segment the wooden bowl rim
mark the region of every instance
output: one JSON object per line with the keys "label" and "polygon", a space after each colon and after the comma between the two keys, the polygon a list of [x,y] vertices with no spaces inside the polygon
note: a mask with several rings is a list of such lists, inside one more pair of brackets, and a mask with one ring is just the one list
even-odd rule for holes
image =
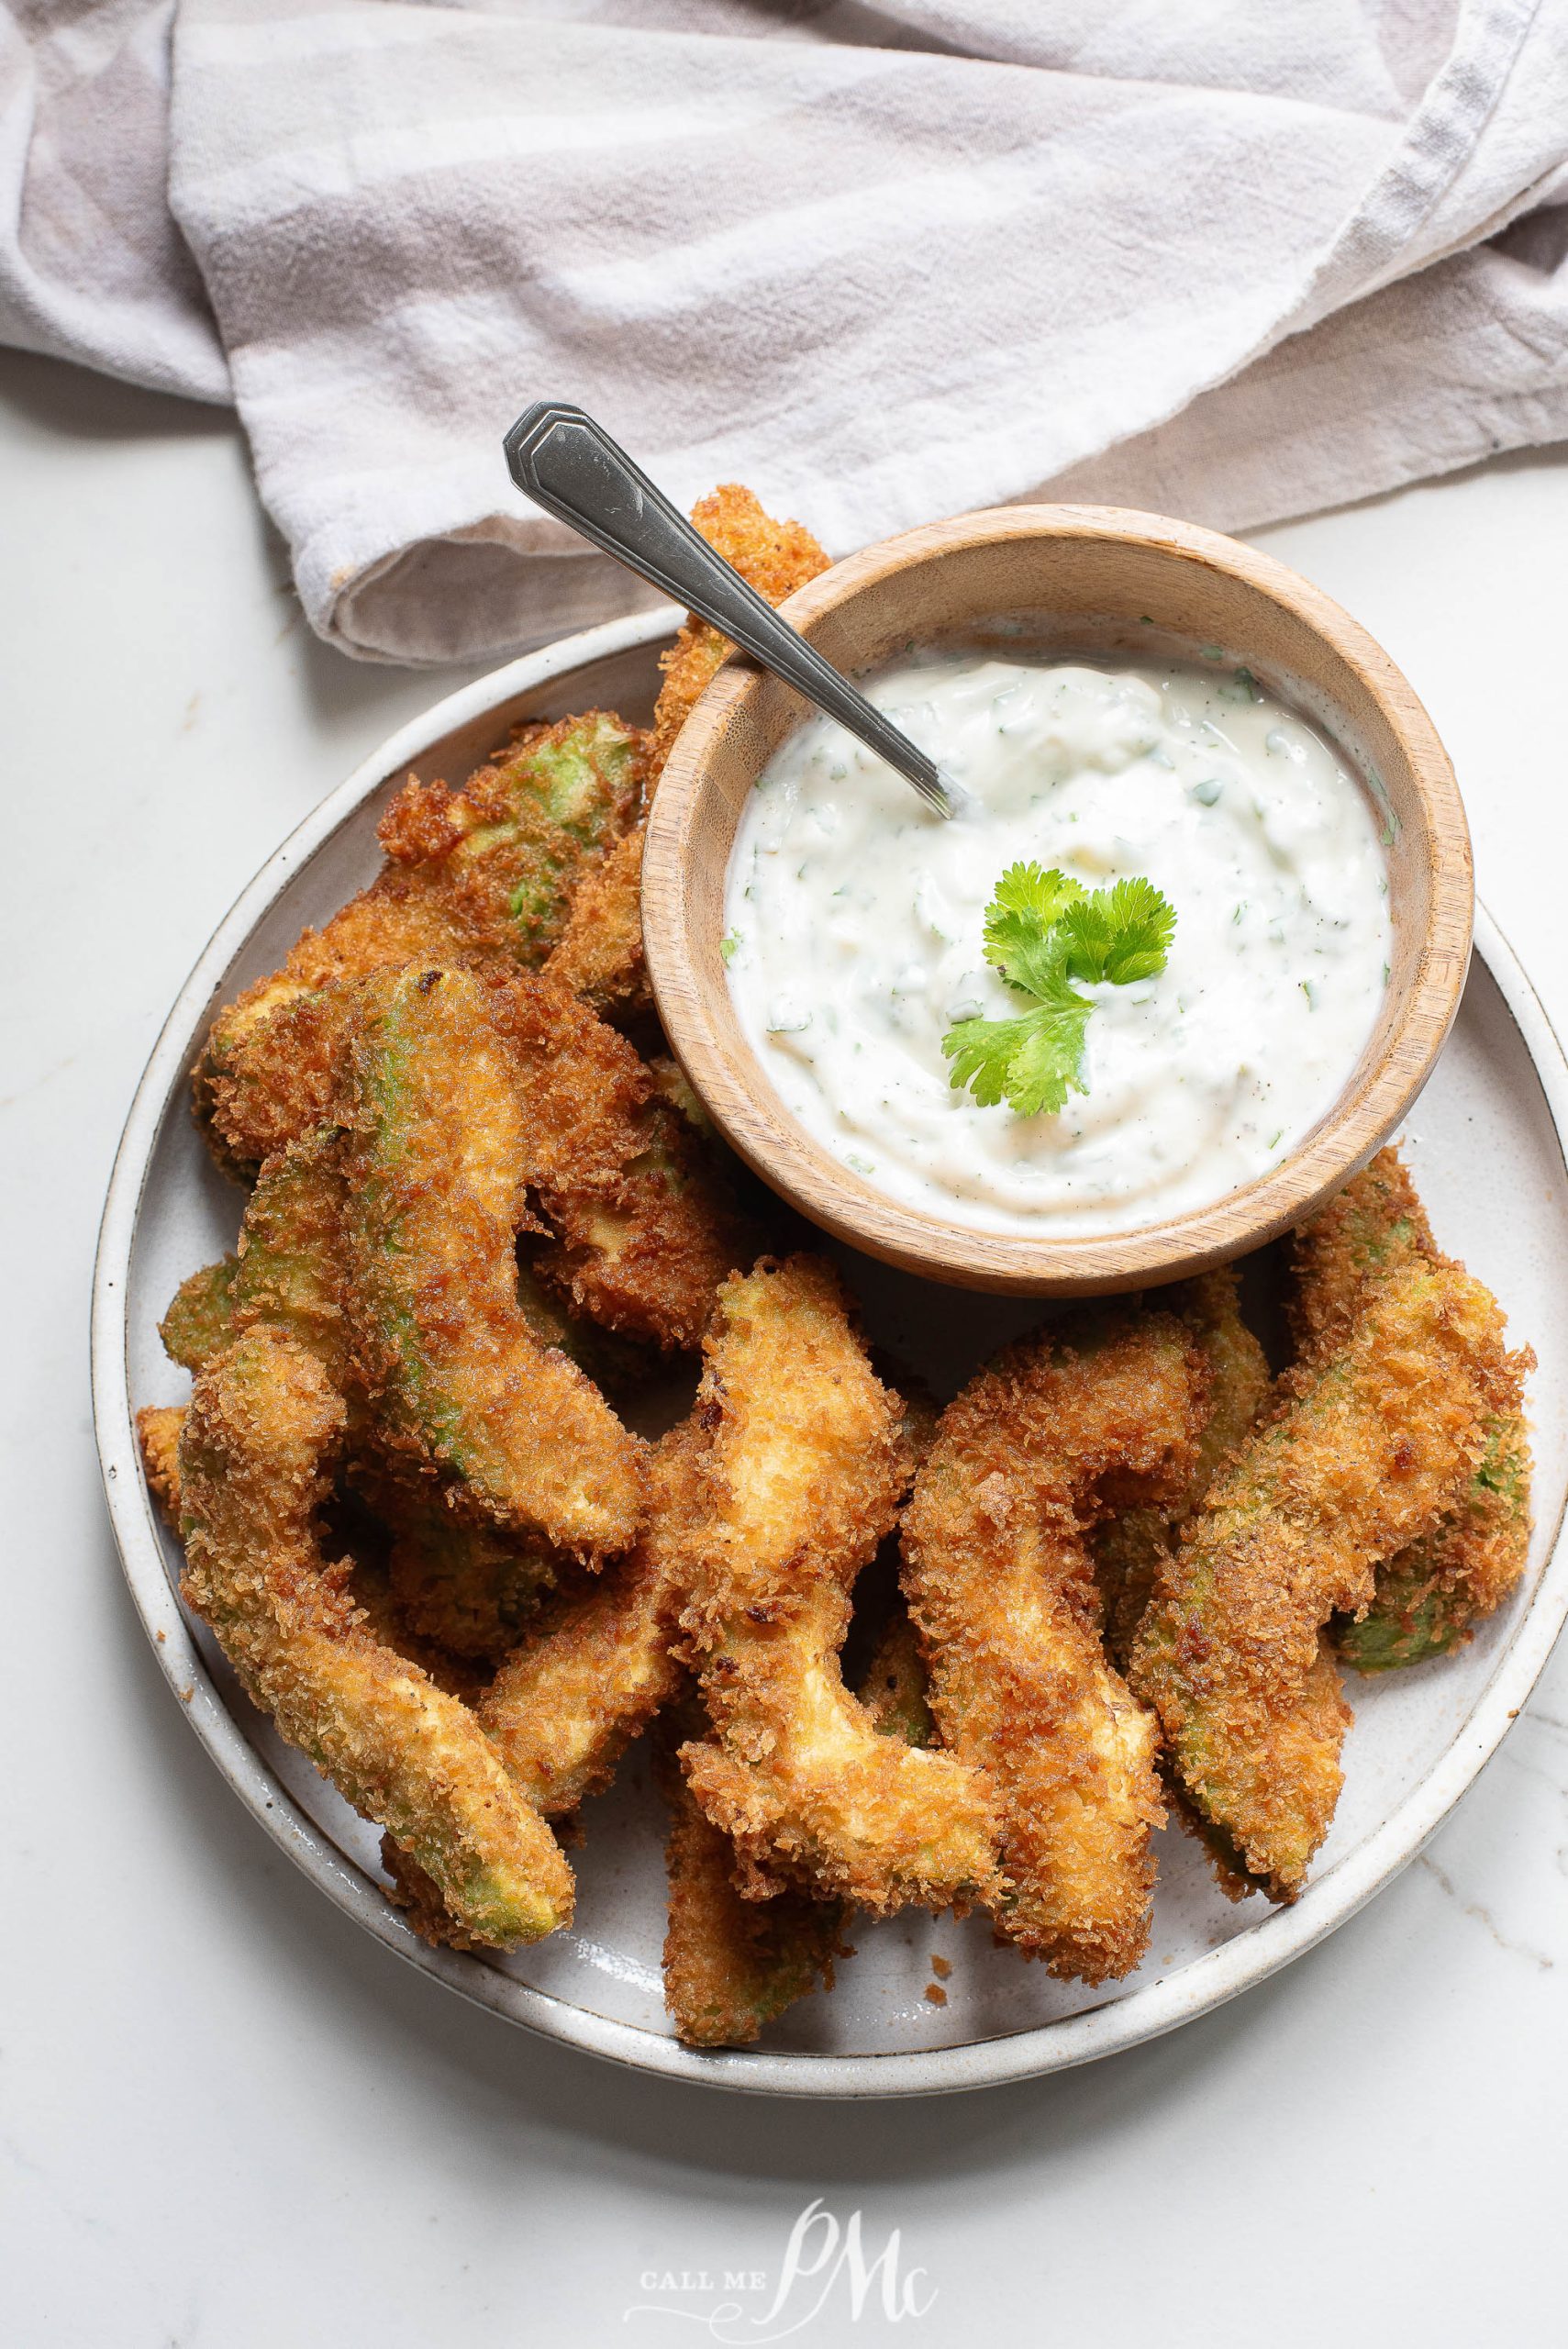
{"label": "wooden bowl rim", "polygon": [[1408,767],[1430,848],[1431,911],[1414,976],[1395,1011],[1380,1060],[1279,1165],[1207,1207],[1124,1233],[1055,1239],[974,1230],[892,1199],[832,1156],[790,1115],[735,1021],[711,1019],[687,917],[686,870],[704,807],[711,758],[766,680],[740,655],[727,661],[688,717],[669,756],[649,816],[642,876],[643,934],[651,987],[671,1047],[720,1131],[760,1176],[820,1227],[871,1255],[940,1282],[1003,1293],[1070,1296],[1134,1288],[1191,1275],[1234,1258],[1310,1218],[1392,1135],[1426,1083],[1455,1018],[1470,960],[1474,886],[1467,822],[1452,768],[1427,710],[1389,655],[1347,611],[1277,560],[1211,529],[1126,508],[1040,505],[977,510],[918,527],[851,554],[797,592],[781,608],[804,636],[814,636],[826,618],[888,577],[964,550],[1018,540],[1099,540],[1151,549],[1225,574],[1273,603],[1329,645],[1382,715]]}

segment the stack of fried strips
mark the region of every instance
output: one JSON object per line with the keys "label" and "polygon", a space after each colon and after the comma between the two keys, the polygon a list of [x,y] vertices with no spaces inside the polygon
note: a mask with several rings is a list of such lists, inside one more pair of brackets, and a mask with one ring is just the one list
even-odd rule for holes
{"label": "stack of fried strips", "polygon": [[[427,1936],[467,1948],[517,1949],[571,1922],[574,1883],[560,1836],[648,1725],[670,1812],[666,2001],[690,2044],[739,2045],[833,1971],[852,1912],[984,1908],[999,1936],[1062,1976],[1098,1984],[1136,1965],[1150,1936],[1152,1835],[1172,1798],[1233,1889],[1293,1899],[1334,1811],[1347,1718],[1335,1656],[1363,1673],[1410,1664],[1456,1645],[1522,1573],[1529,1523],[1521,1375],[1491,1297],[1437,1250],[1402,1167],[1386,1152],[1296,1242],[1294,1364],[1272,1382],[1227,1272],[1141,1303],[1073,1311],[985,1367],[944,1411],[877,1375],[836,1271],[793,1245],[780,1209],[757,1215],[659,1037],[642,967],[638,897],[642,816],[683,719],[729,648],[694,620],[673,650],[651,733],[604,711],[524,729],[460,790],[411,779],[384,817],[380,876],[216,1021],[195,1076],[196,1115],[221,1164],[251,1187],[236,1253],[185,1281],[162,1325],[167,1351],[194,1375],[190,1404],[141,1413],[148,1481],[185,1545],[183,1591],[254,1700],[383,1834],[391,1894]],[[823,568],[816,541],[732,486],[696,508],[698,527],[775,602]],[[701,1361],[688,1416],[651,1443],[624,1416],[662,1361]]]}

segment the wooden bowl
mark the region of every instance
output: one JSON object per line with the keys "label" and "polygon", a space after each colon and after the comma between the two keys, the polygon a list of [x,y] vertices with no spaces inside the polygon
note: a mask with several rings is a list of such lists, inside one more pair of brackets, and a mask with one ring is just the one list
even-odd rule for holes
{"label": "wooden bowl", "polygon": [[1470,954],[1474,895],[1467,825],[1451,767],[1425,709],[1388,656],[1340,607],[1278,562],[1223,536],[1162,518],[1108,508],[1037,506],[983,510],[919,528],[848,557],[784,605],[791,622],[842,670],[863,673],[913,644],[1005,639],[1004,647],[1150,659],[1218,645],[1329,734],[1381,812],[1389,857],[1394,941],[1390,980],[1377,1029],[1335,1106],[1275,1168],[1209,1207],[1115,1235],[1058,1239],[984,1233],[895,1201],[824,1150],[785,1109],[740,1030],[720,954],[727,863],[746,796],[775,749],[810,713],[791,689],[737,656],[723,667],[684,725],[664,771],[649,821],[642,885],[644,935],[653,990],[673,1049],[722,1133],[763,1179],[821,1227],[873,1255],[939,1281],[1000,1292],[1069,1296],[1132,1289],[1191,1275],[1249,1251],[1307,1218],[1389,1139],[1422,1089],[1455,1017]]}

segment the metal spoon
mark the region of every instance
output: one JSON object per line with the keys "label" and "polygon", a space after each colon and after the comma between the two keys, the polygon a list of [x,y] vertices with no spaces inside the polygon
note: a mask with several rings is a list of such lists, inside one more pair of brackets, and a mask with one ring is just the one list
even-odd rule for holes
{"label": "metal spoon", "polygon": [[956,791],[933,763],[815,650],[712,548],[603,429],[580,407],[562,402],[539,402],[529,407],[504,437],[512,479],[535,503],[707,621],[857,738],[908,781],[936,814],[951,817]]}

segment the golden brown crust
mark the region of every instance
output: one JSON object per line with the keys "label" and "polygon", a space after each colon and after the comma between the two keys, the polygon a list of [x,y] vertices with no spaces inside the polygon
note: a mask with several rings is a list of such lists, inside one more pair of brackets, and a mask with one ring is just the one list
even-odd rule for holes
{"label": "golden brown crust", "polygon": [[680,1592],[675,1579],[678,1533],[693,1507],[693,1431],[684,1425],[662,1440],[654,1456],[650,1516],[635,1552],[585,1589],[562,1592],[542,1610],[538,1625],[506,1660],[480,1706],[479,1717],[512,1778],[546,1818],[560,1818],[608,1784],[622,1753],[676,1690],[684,1675],[671,1650]]}
{"label": "golden brown crust", "polygon": [[[685,1676],[671,1648],[679,1590],[673,1577],[673,1534],[695,1504],[691,1463],[703,1433],[689,1421],[664,1437],[654,1457],[650,1519],[635,1553],[595,1580],[558,1593],[477,1701],[477,1717],[515,1787],[543,1817],[567,1822],[584,1800],[608,1785],[625,1750],[679,1687]],[[461,1926],[453,1927],[439,1890],[408,1859],[384,1849],[384,1864],[395,1881],[391,1898],[408,1911],[414,1928],[431,1943],[470,1946]]]}
{"label": "golden brown crust", "polygon": [[[641,934],[640,882],[643,834],[639,825],[584,880],[573,897],[564,933],[549,966],[550,974],[609,1018],[630,1020],[652,1010]],[[766,600],[776,605],[827,567],[828,559],[815,539],[797,523],[771,518],[749,489],[727,484],[698,503],[691,518],[700,531]],[[688,714],[732,648],[717,629],[689,614],[674,646],[661,658],[663,676],[649,747],[647,789],[651,797],[667,756]]]}
{"label": "golden brown crust", "polygon": [[1186,1322],[1209,1367],[1207,1414],[1189,1479],[1166,1508],[1146,1507],[1125,1509],[1100,1525],[1094,1538],[1095,1569],[1104,1605],[1104,1627],[1107,1647],[1118,1667],[1125,1673],[1136,1631],[1177,1532],[1201,1501],[1221,1466],[1240,1444],[1269,1398],[1272,1384],[1262,1347],[1240,1317],[1239,1278],[1234,1267],[1224,1267],[1162,1294],[1162,1302]]}
{"label": "golden brown crust", "polygon": [[930,1706],[948,1748],[990,1776],[1001,1812],[1001,1877],[990,1903],[1003,1936],[1062,1976],[1096,1982],[1129,1972],[1147,1945],[1152,1882],[1150,1833],[1163,1817],[1155,1767],[1156,1727],[1103,1656],[1095,1627],[1097,1598],[1086,1535],[1112,1501],[1167,1503],[1191,1475],[1202,1419],[1207,1370],[1184,1325],[1167,1313],[1082,1318],[1069,1344],[1050,1331],[1008,1350],[949,1407],[903,1522],[906,1586],[930,1672]]}
{"label": "golden brown crust", "polygon": [[1291,1254],[1296,1285],[1287,1308],[1299,1366],[1319,1361],[1347,1341],[1359,1319],[1369,1283],[1415,1254],[1437,1255],[1430,1227],[1409,1174],[1394,1147],[1387,1147],[1350,1182],[1312,1222],[1296,1232]]}
{"label": "golden brown crust", "polygon": [[556,1240],[534,1259],[539,1271],[567,1292],[578,1310],[610,1330],[671,1348],[694,1349],[701,1340],[719,1282],[755,1250],[756,1234],[740,1212],[710,1146],[661,1097],[656,1083],[630,1043],[549,977],[496,977],[488,982],[493,1016],[513,1061],[527,1108],[527,1177]]}
{"label": "golden brown crust", "polygon": [[1159,1711],[1173,1763],[1192,1800],[1250,1874],[1277,1899],[1294,1899],[1337,1805],[1345,1709],[1322,1647],[1322,1631],[1334,1611],[1362,1612],[1373,1595],[1375,1568],[1439,1517],[1480,1458],[1487,1419],[1518,1393],[1495,1300],[1456,1265],[1414,1254],[1375,1282],[1348,1341],[1282,1382],[1280,1408],[1253,1431],[1220,1475],[1162,1574],[1138,1634],[1130,1670],[1134,1688]]}
{"label": "golden brown crust", "polygon": [[[719,485],[692,509],[692,521],[704,537],[768,602],[777,605],[828,567],[828,558],[812,534],[795,521],[773,519],[748,488],[733,484]],[[656,707],[649,760],[651,790],[690,711],[733,646],[715,628],[690,614],[673,649],[662,657],[663,682]]]}
{"label": "golden brown crust", "polygon": [[137,1412],[136,1426],[146,1480],[150,1493],[166,1524],[176,1535],[180,1532],[181,1503],[178,1449],[186,1409],[177,1407],[145,1407]]}
{"label": "golden brown crust", "polygon": [[491,1526],[465,1524],[448,1505],[442,1493],[423,1491],[400,1507],[384,1480],[377,1498],[393,1531],[386,1562],[388,1593],[411,1633],[477,1665],[500,1663],[526,1634],[568,1563],[540,1544],[521,1541]]}
{"label": "golden brown crust", "polygon": [[[1376,1673],[1443,1653],[1470,1637],[1470,1625],[1496,1609],[1524,1574],[1530,1541],[1530,1450],[1522,1403],[1523,1378],[1535,1363],[1528,1350],[1510,1358],[1511,1397],[1486,1423],[1482,1458],[1446,1511],[1396,1556],[1381,1563],[1368,1607],[1335,1625],[1334,1637],[1342,1658],[1358,1670]],[[1292,1381],[1297,1386],[1357,1328],[1379,1281],[1415,1256],[1440,1263],[1425,1214],[1406,1169],[1391,1148],[1381,1152],[1312,1223],[1297,1233],[1294,1252],[1296,1287],[1290,1314],[1299,1353]]]}
{"label": "golden brown crust", "polygon": [[573,895],[633,820],[644,789],[645,738],[609,712],[593,711],[577,718],[520,729],[505,757],[478,770],[460,792],[411,778],[383,818],[378,832],[387,859],[375,881],[318,931],[306,930],[280,969],[256,984],[215,1020],[194,1080],[196,1115],[226,1167],[244,1174],[328,1113],[347,1010],[339,993],[390,964],[536,966],[562,936]]}
{"label": "golden brown crust", "polygon": [[306,929],[278,972],[255,984],[215,1019],[193,1078],[195,1118],[228,1171],[249,1177],[262,1162],[323,1119],[330,1112],[343,1045],[354,1015],[353,984],[389,965],[411,963],[454,965],[472,959],[472,945],[433,893],[404,876],[395,876],[373,886],[340,910],[319,932]]}
{"label": "golden brown crust", "polygon": [[703,1724],[692,1708],[656,1745],[656,1767],[670,1813],[666,1856],[670,1899],[662,1963],[665,2002],[683,2043],[703,2047],[748,2046],[785,2009],[818,1987],[832,1989],[836,1962],[851,1954],[844,1941],[845,1906],[791,1887],[762,1902],[743,1898],[734,1880],[736,1854],[730,1839],[710,1821],[688,1788],[673,1751],[676,1737],[701,1737]]}
{"label": "golden brown crust", "polygon": [[185,1600],[211,1627],[249,1695],[364,1815],[377,1821],[439,1884],[444,1905],[467,1932],[493,1946],[516,1947],[569,1921],[573,1904],[572,1875],[542,1820],[517,1796],[472,1715],[409,1661],[381,1643],[349,1594],[349,1569],[324,1561],[316,1527],[347,1420],[344,1408],[315,1358],[292,1337],[262,1324],[248,1331],[198,1375],[180,1442],[179,1466],[186,1534]]}
{"label": "golden brown crust", "polygon": [[950,1755],[909,1750],[882,1737],[844,1685],[839,1663],[854,1578],[891,1527],[909,1473],[897,1402],[872,1373],[836,1274],[821,1260],[799,1256],[732,1277],[719,1293],[695,1418],[711,1440],[698,1464],[703,1507],[683,1539],[685,1651],[700,1676],[713,1737],[682,1750],[689,1785],[708,1817],[734,1839],[749,1897],[768,1898],[789,1876],[884,1911],[912,1901],[944,1907],[990,1881],[993,1829],[985,1785]]}
{"label": "golden brown crust", "polygon": [[342,1103],[345,1194],[341,1300],[351,1347],[352,1383],[373,1406],[378,1440],[404,1477],[444,1477],[451,1504],[522,1536],[595,1559],[627,1548],[640,1521],[646,1475],[645,1447],[624,1428],[587,1376],[558,1349],[539,1344],[519,1304],[514,1236],[525,1219],[523,1186],[534,1141],[511,1053],[491,1014],[497,996],[471,972],[391,970],[364,982]]}
{"label": "golden brown crust", "polygon": [[[542,963],[562,935],[573,895],[605,853],[628,827],[643,799],[647,738],[610,712],[594,710],[550,724],[522,728],[504,755],[482,767],[455,793],[443,783],[409,783],[384,817],[377,832],[389,862],[438,896],[448,918],[478,953],[531,968]],[[524,789],[537,778],[556,776],[567,762],[566,788]],[[595,785],[590,805],[570,785],[579,767]],[[598,743],[614,753],[610,760],[592,748]]]}
{"label": "golden brown crust", "polygon": [[573,897],[562,937],[544,967],[547,974],[606,1018],[628,1019],[652,1009],[652,998],[647,977],[641,923],[640,878],[646,829],[640,823],[624,836],[585,876]]}
{"label": "golden brown crust", "polygon": [[918,1637],[906,1608],[901,1600],[890,1609],[876,1638],[857,1691],[872,1725],[879,1734],[895,1737],[913,1747],[927,1748],[938,1741],[929,1702],[929,1681]]}

